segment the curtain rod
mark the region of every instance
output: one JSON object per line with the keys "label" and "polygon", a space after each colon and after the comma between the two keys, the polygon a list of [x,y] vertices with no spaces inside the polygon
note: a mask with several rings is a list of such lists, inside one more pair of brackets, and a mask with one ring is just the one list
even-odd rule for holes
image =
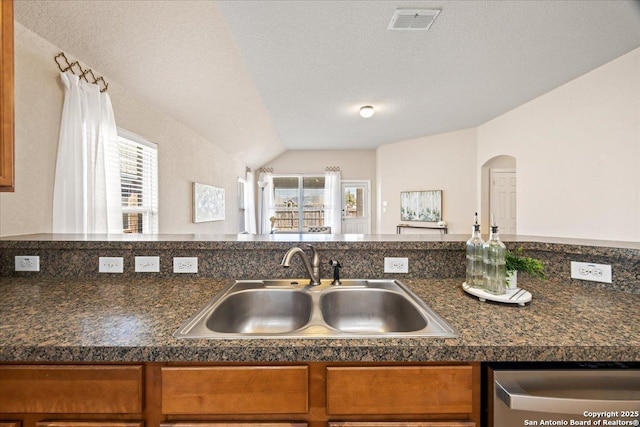
{"label": "curtain rod", "polygon": [[[67,58],[63,51],[54,57],[54,60],[58,66],[61,72],[71,71],[74,74],[78,75],[80,79],[84,79],[86,82],[96,84],[100,87],[100,92],[104,92],[108,90],[108,85],[102,76],[96,77],[91,69],[83,69],[78,61],[70,62]],[[91,82],[87,77],[88,74],[92,80]]]}

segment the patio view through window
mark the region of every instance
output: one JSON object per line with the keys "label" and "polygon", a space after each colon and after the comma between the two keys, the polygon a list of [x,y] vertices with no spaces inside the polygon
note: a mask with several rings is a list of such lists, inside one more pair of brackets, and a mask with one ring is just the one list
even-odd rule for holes
{"label": "patio view through window", "polygon": [[324,225],[324,218],[325,176],[280,176],[273,178],[275,209],[275,229],[281,231],[304,231],[311,227],[320,227]]}

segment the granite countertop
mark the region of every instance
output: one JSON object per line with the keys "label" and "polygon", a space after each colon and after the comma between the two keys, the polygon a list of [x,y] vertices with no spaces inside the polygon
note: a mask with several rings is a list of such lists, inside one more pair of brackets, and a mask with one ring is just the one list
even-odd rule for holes
{"label": "granite countertop", "polygon": [[460,333],[459,338],[355,339],[302,339],[176,340],[171,334],[230,281],[181,276],[165,278],[147,278],[126,280],[122,278],[72,279],[26,277],[0,278],[2,314],[0,318],[0,361],[103,362],[232,361],[244,362],[337,361],[640,361],[640,296],[631,294],[550,281],[539,282],[520,278],[520,285],[533,293],[533,301],[525,307],[480,302],[461,290],[461,279],[400,279]]}

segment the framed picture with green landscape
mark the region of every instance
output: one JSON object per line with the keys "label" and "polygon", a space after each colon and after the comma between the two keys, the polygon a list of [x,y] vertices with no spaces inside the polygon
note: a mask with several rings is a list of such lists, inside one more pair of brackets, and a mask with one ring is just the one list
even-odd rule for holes
{"label": "framed picture with green landscape", "polygon": [[427,191],[411,191],[401,192],[401,221],[437,222],[442,220],[442,190],[431,190]]}

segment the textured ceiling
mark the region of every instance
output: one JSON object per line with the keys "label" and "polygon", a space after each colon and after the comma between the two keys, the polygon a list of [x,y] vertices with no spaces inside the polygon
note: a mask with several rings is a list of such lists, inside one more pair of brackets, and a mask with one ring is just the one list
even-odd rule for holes
{"label": "textured ceiling", "polygon": [[31,1],[15,0],[15,20],[63,50],[69,58],[77,59],[105,76],[107,82],[114,81],[169,115],[251,167],[259,166],[284,150],[271,118],[239,51],[215,3],[208,1],[137,1],[93,0]]}
{"label": "textured ceiling", "polygon": [[[287,148],[369,148],[391,142],[477,126],[640,46],[640,3],[613,1],[328,1],[249,1],[220,1],[219,6],[232,31],[283,141]],[[387,27],[396,8],[433,8],[442,10],[429,31],[388,31]],[[372,104],[377,111],[373,118],[365,120],[357,116],[359,106]]]}
{"label": "textured ceiling", "polygon": [[[382,144],[476,126],[640,46],[640,3],[636,1],[366,1],[180,1],[16,1],[16,19],[68,53],[126,87],[229,152],[246,159],[249,166],[264,163],[286,149],[372,149]],[[429,32],[387,31],[387,27],[395,8],[436,8],[442,10]],[[357,116],[358,108],[366,103],[377,107],[375,116],[366,120]]]}

